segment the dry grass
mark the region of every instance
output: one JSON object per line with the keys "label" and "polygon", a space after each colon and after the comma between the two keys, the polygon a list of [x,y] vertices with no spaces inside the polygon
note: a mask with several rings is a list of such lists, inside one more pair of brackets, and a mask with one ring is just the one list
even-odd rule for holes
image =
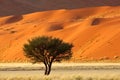
{"label": "dry grass", "polygon": [[[114,66],[119,66],[120,64],[118,63],[107,63],[109,64],[103,63],[81,63],[83,64],[77,63],[65,63],[57,64],[59,63],[54,63],[53,67],[56,68],[56,69],[52,71],[52,72],[49,76],[45,76],[43,75],[44,71],[40,72],[39,71],[34,72],[24,71],[22,73],[18,71],[14,71],[8,72],[10,71],[3,72],[5,71],[0,71],[0,80],[120,80],[120,73],[119,71],[120,69],[116,70],[115,68],[117,68]],[[12,64],[5,64],[1,63],[0,66],[0,68],[4,67],[4,68],[9,66],[10,67],[28,67],[29,65],[29,68],[41,67],[45,65],[40,64],[42,65],[36,64],[35,65],[29,64],[25,64],[21,63],[17,64],[15,63],[11,65]],[[109,70],[105,70],[105,71],[103,70],[102,72],[98,70],[95,70],[94,69],[94,68],[97,69],[98,66],[98,68],[107,67],[111,69]],[[91,70],[87,69],[90,68],[94,70]],[[78,70],[81,69],[84,68],[84,70]],[[111,67],[108,66],[112,65],[111,66]],[[68,68],[72,69],[70,70]],[[68,69],[69,70],[65,70],[67,69]]]}
{"label": "dry grass", "polygon": [[44,76],[40,75],[41,76],[18,76],[10,77],[12,76],[7,77],[3,76],[0,76],[0,80],[120,80],[120,79],[119,75],[115,76],[100,76],[102,77],[94,76],[95,77],[82,76],[78,74],[70,75],[63,75],[65,76],[61,75],[63,76],[59,75],[55,74],[57,75]]}

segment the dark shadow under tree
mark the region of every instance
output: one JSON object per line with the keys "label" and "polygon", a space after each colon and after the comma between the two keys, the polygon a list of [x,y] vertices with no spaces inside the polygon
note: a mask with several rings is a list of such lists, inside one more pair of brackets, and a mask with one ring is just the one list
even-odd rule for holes
{"label": "dark shadow under tree", "polygon": [[27,44],[24,44],[24,48],[23,49],[25,53],[25,56],[29,58],[35,62],[36,63],[43,62],[45,66],[45,75],[49,75],[51,71],[51,67],[53,62],[58,61],[65,60],[63,59],[67,60],[71,58],[72,56],[72,52],[71,50],[73,46],[72,44],[64,42],[65,41],[58,39],[60,38],[56,38],[45,36],[41,36],[43,37],[36,37],[30,40],[29,39]]}

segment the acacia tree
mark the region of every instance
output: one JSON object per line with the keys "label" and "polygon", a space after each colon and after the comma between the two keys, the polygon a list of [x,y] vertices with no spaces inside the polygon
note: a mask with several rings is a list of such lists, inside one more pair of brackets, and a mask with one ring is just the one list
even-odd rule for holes
{"label": "acacia tree", "polygon": [[51,67],[53,62],[56,61],[60,61],[64,59],[67,60],[71,58],[72,57],[72,53],[71,48],[72,50],[73,45],[69,43],[63,42],[63,40],[58,39],[60,38],[56,38],[45,36],[41,36],[43,37],[36,37],[30,40],[29,39],[27,44],[24,44],[24,48],[23,49],[25,53],[25,56],[29,58],[35,62],[36,63],[43,62],[45,66],[45,75],[49,75],[51,71]]}

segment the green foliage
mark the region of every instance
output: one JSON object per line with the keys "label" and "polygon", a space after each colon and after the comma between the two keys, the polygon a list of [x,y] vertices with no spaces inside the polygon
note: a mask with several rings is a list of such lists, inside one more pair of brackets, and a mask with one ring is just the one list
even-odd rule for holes
{"label": "green foliage", "polygon": [[24,48],[23,48],[25,52],[25,56],[29,57],[27,58],[32,58],[30,59],[37,61],[35,62],[40,62],[44,60],[45,56],[52,60],[54,57],[54,62],[56,59],[56,62],[59,58],[59,60],[66,59],[70,59],[72,55],[71,49],[73,46],[72,44],[66,43],[61,40],[58,38],[49,37],[45,36],[41,36],[43,37],[36,37],[30,40],[28,40],[28,43],[24,45]]}
{"label": "green foliage", "polygon": [[25,57],[26,56],[32,60],[34,61],[34,63],[38,62],[42,62],[44,63],[46,68],[45,73],[45,75],[49,75],[49,74],[51,70],[51,66],[53,61],[57,61],[59,62],[64,59],[67,60],[71,58],[72,57],[72,53],[71,48],[72,50],[73,45],[65,42],[63,42],[63,40],[58,39],[60,38],[56,38],[45,36],[41,36],[43,37],[36,37],[30,40],[28,40],[28,43],[24,45],[24,48],[23,49],[25,53]]}

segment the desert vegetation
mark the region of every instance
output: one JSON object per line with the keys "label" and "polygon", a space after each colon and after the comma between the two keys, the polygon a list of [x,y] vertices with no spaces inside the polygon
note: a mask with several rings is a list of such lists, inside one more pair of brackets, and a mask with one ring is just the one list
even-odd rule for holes
{"label": "desert vegetation", "polygon": [[20,76],[10,77],[0,76],[0,80],[120,80],[120,79],[119,75],[108,77],[106,76],[108,75],[100,77],[96,76],[92,77],[87,77],[87,74],[86,76],[82,76],[78,74],[76,75],[63,75],[65,76],[61,75],[63,76],[57,75],[43,76],[44,75],[36,76],[26,76],[28,77],[24,76]]}
{"label": "desert vegetation", "polygon": [[51,71],[51,67],[53,62],[57,61],[58,62],[62,61],[63,59],[67,60],[71,58],[72,57],[72,53],[71,48],[72,50],[73,45],[68,43],[63,42],[63,40],[61,40],[58,38],[49,37],[45,36],[41,36],[43,37],[38,37],[31,39],[33,40],[28,40],[28,44],[25,44],[24,46],[25,56],[29,58],[35,62],[32,63],[43,62],[45,66],[45,75],[49,75]]}
{"label": "desert vegetation", "polygon": [[31,63],[27,64],[29,63],[13,63],[15,64],[9,63],[10,64],[6,63],[2,63],[4,64],[0,64],[0,80],[120,80],[120,64],[118,63],[80,63],[82,64],[78,63],[53,63],[52,71],[50,75],[46,76],[43,74],[44,70],[45,69],[44,64],[40,63],[42,64],[37,63],[39,64],[34,64],[34,65]]}

